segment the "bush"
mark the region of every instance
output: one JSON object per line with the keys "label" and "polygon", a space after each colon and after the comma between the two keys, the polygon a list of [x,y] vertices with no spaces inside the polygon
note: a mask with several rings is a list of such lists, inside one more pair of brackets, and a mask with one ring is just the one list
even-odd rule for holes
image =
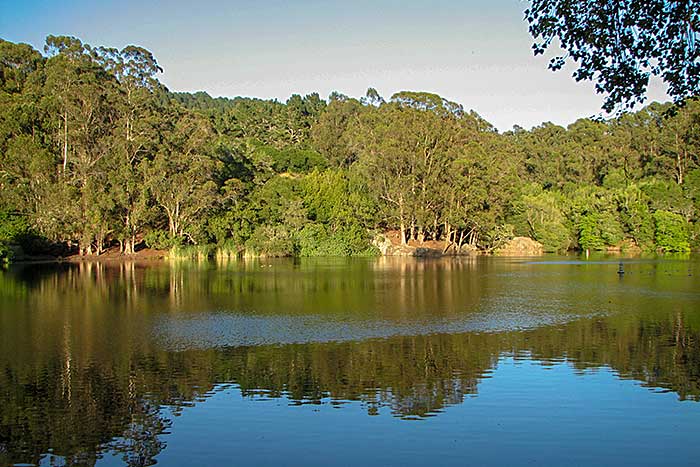
{"label": "bush", "polygon": [[603,250],[607,246],[611,246],[619,244],[624,238],[622,227],[616,217],[611,213],[606,211],[601,213],[587,213],[580,217],[578,224],[579,238],[578,238],[580,249]]}
{"label": "bush", "polygon": [[700,221],[696,221],[692,226],[690,232],[689,239],[690,247],[696,250],[700,248]]}
{"label": "bush", "polygon": [[513,203],[513,215],[510,221],[514,226],[514,234],[529,236],[542,243],[545,251],[554,252],[566,250],[571,247],[575,238],[575,234],[569,223],[565,213],[568,209],[566,200],[559,194],[544,190],[537,186],[528,186],[524,194]]}
{"label": "bush", "polygon": [[182,245],[182,239],[170,236],[169,232],[162,230],[154,230],[147,233],[144,237],[145,244],[150,248],[160,250],[167,250]]}
{"label": "bush", "polygon": [[579,245],[582,250],[602,250],[606,246],[599,232],[597,215],[590,213],[581,216],[578,224],[579,238]]}
{"label": "bush", "polygon": [[20,244],[26,237],[30,236],[30,227],[26,217],[14,214],[7,211],[0,211],[0,242],[7,244]]}
{"label": "bush", "polygon": [[297,236],[298,246],[298,254],[303,257],[320,256],[372,256],[378,254],[378,250],[370,244],[367,232],[358,225],[355,224],[341,228],[336,232],[329,232],[325,226],[320,224],[307,224]]}
{"label": "bush", "polygon": [[258,255],[270,257],[274,257],[295,256],[295,243],[293,235],[286,226],[280,224],[275,226],[267,225],[258,226],[246,243],[246,247]]}
{"label": "bush", "polygon": [[212,245],[185,245],[187,246],[177,245],[172,247],[169,253],[169,258],[177,260],[198,260],[200,261],[207,260],[213,257],[215,252],[215,247]]}
{"label": "bush", "polygon": [[686,252],[690,250],[689,239],[688,224],[682,216],[667,211],[659,210],[654,213],[655,233],[655,238],[657,247],[662,250],[668,252]]}
{"label": "bush", "polygon": [[52,248],[51,243],[44,237],[38,235],[32,230],[26,217],[6,211],[0,210],[0,263],[9,263],[13,255],[13,251],[10,245],[19,245],[23,251],[30,254],[45,253],[49,252]]}
{"label": "bush", "polygon": [[12,251],[9,246],[5,243],[4,242],[0,242],[0,265],[5,265],[9,263],[11,261],[12,257]]}
{"label": "bush", "polygon": [[324,226],[320,224],[307,224],[299,233],[297,237],[299,253],[299,256],[305,257],[318,256],[348,256],[350,253],[349,249],[342,240],[329,235]]}
{"label": "bush", "polygon": [[645,250],[652,250],[655,242],[655,227],[654,218],[646,203],[639,201],[635,201],[630,204],[621,214],[624,223],[631,236],[640,247]]}
{"label": "bush", "polygon": [[568,250],[571,246],[571,234],[568,228],[563,223],[557,222],[543,222],[538,228],[534,236],[536,240],[543,244],[544,251],[549,252],[559,252]]}

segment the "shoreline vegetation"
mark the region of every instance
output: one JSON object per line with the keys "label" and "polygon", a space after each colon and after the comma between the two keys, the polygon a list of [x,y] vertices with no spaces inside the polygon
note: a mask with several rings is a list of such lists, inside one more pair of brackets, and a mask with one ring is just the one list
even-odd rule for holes
{"label": "shoreline vegetation", "polygon": [[474,111],[432,93],[401,91],[386,99],[371,87],[360,100],[335,92],[328,97],[292,95],[286,102],[253,98],[214,98],[205,93],[170,92],[156,78],[161,69],[151,52],[133,45],[120,50],[91,46],[69,36],[48,36],[42,53],[27,45],[0,40],[0,263],[29,258],[101,258],[143,256],[202,259],[206,258],[406,255],[412,256],[583,251],[686,252],[700,247],[700,100],[688,99],[680,106],[662,102],[606,120],[582,118],[565,128],[548,122],[529,130],[517,127],[501,133]]}
{"label": "shoreline vegetation", "polygon": [[[566,254],[585,255],[586,259],[598,260],[603,257],[617,256],[626,257],[654,257],[663,252],[645,251],[639,248],[622,248],[614,247],[591,252],[571,250],[566,252],[545,252],[541,243],[527,237],[517,237],[496,250],[492,251],[456,247],[445,242],[425,242],[421,244],[413,240],[405,245],[392,243],[389,239],[390,235],[380,235],[375,238],[376,254],[360,256],[368,258],[383,257],[429,259],[472,257],[479,256],[524,257],[536,257],[548,254]],[[15,245],[16,254],[12,259],[13,264],[65,263],[104,262],[108,263],[133,262],[141,263],[158,262],[210,262],[222,265],[254,261],[284,258],[279,256],[264,256],[254,252],[222,250],[214,245],[194,246],[164,250],[145,248],[126,254],[113,247],[98,255],[83,255],[75,254],[64,257],[58,256],[33,256],[25,254]],[[684,257],[691,252],[666,252],[669,258]],[[305,258],[348,258],[352,256],[329,256],[309,256]],[[287,258],[304,258],[296,256],[287,256]]]}

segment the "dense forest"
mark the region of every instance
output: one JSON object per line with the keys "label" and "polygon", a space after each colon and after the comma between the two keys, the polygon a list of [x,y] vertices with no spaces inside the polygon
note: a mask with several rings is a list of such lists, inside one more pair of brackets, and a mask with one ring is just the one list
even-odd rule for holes
{"label": "dense forest", "polygon": [[478,114],[432,93],[403,91],[385,99],[371,87],[360,100],[333,92],[326,101],[317,94],[293,95],[285,102],[248,98],[211,98],[207,93],[171,93],[156,78],[161,69],[150,51],[134,46],[118,49],[90,46],[73,37],[49,36],[42,54],[28,45],[0,40],[0,257],[11,257],[14,244],[31,253],[98,255],[113,247],[127,254],[141,248],[171,249],[172,254],[297,256],[377,254],[372,241],[379,232],[398,231],[402,242],[434,240],[491,251],[514,236],[529,236],[541,242],[547,251],[625,249],[656,251],[687,251],[700,245],[700,100],[687,99],[682,106],[654,103],[635,113],[625,113],[609,120],[581,119],[566,128],[546,122],[530,131],[517,127],[501,134]]}

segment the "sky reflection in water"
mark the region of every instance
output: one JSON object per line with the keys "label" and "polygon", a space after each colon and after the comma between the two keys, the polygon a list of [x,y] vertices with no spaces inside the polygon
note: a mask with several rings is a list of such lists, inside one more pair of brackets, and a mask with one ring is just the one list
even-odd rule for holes
{"label": "sky reflection in water", "polygon": [[526,463],[625,464],[692,463],[700,454],[695,437],[700,411],[700,296],[698,259],[625,261],[626,276],[618,278],[616,261],[525,260],[492,258],[426,261],[383,259],[250,262],[242,265],[93,264],[23,266],[0,274],[0,464],[24,463],[70,465],[170,465],[287,464],[522,464]]}

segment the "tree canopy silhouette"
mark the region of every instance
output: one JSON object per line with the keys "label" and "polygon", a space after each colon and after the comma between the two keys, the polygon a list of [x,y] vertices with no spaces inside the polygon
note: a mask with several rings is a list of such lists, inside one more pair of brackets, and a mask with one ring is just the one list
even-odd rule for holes
{"label": "tree canopy silhouette", "polygon": [[595,81],[596,92],[607,95],[602,108],[608,112],[626,109],[644,101],[650,77],[658,76],[667,84],[669,95],[677,102],[700,94],[700,0],[531,0],[531,7],[524,12],[534,41],[533,48],[535,55],[543,54],[556,39],[564,53],[551,59],[549,69],[559,70],[570,60],[579,64],[573,76],[577,81],[586,80]]}

